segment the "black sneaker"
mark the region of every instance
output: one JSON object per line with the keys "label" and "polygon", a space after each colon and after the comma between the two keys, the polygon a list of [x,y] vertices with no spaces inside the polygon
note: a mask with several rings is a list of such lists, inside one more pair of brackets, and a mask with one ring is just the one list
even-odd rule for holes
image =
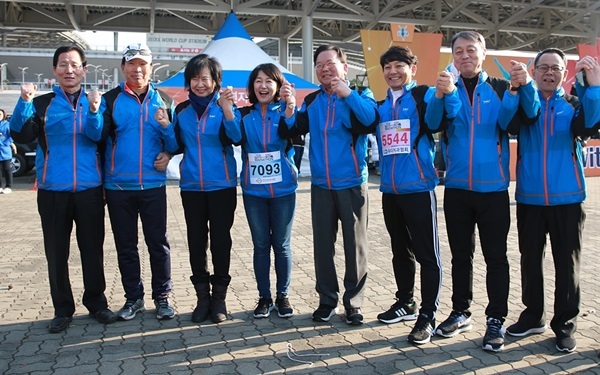
{"label": "black sneaker", "polygon": [[319,306],[314,312],[312,316],[313,321],[326,322],[328,322],[331,318],[332,317],[338,313],[338,308],[323,304],[320,304]]}
{"label": "black sneaker", "polygon": [[576,340],[574,337],[570,336],[565,336],[567,337],[557,337],[556,340],[556,349],[561,352],[570,353],[576,350],[577,346],[576,345]]}
{"label": "black sneaker", "polygon": [[506,331],[509,335],[517,337],[522,337],[533,334],[539,334],[544,333],[547,327],[545,324],[539,325],[535,325],[527,324],[520,320],[508,327]]}
{"label": "black sneaker", "polygon": [[447,338],[453,337],[462,332],[468,331],[472,329],[471,321],[470,312],[461,312],[453,310],[448,318],[443,322],[439,325],[435,331],[436,334]]}
{"label": "black sneaker", "polygon": [[254,311],[254,317],[257,318],[265,318],[269,317],[270,313],[273,308],[273,303],[272,298],[262,297],[260,297],[256,307]]}
{"label": "black sneaker", "polygon": [[346,309],[346,323],[350,325],[359,325],[363,324],[363,316],[360,308],[353,308],[349,309]]}
{"label": "black sneaker", "polygon": [[397,300],[390,308],[390,309],[378,315],[377,319],[382,322],[388,324],[396,323],[402,321],[407,321],[416,320],[418,316],[418,309],[414,301],[407,303]]}
{"label": "black sneaker", "polygon": [[496,318],[488,317],[486,325],[487,325],[485,336],[484,335],[482,348],[487,351],[498,352],[502,351],[504,347],[504,339],[505,329],[502,321]]}
{"label": "black sneaker", "polygon": [[51,321],[49,325],[49,332],[52,333],[59,333],[67,329],[72,321],[72,317],[54,317]]}
{"label": "black sneaker", "polygon": [[94,313],[89,312],[89,316],[95,319],[100,323],[105,324],[110,324],[116,322],[117,318],[117,317],[110,309],[106,308],[98,311]]}
{"label": "black sneaker", "polygon": [[294,312],[293,308],[289,302],[287,296],[283,296],[276,298],[275,304],[275,308],[276,308],[278,312],[278,316],[282,318],[288,318],[293,316]]}
{"label": "black sneaker", "polygon": [[408,341],[412,343],[417,345],[421,345],[430,342],[432,336],[433,336],[435,328],[435,319],[430,318],[427,314],[420,313],[414,327],[411,332],[408,336]]}

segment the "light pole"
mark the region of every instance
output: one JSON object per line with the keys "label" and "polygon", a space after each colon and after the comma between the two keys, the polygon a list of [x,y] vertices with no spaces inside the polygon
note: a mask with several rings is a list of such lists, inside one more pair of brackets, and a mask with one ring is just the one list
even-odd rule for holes
{"label": "light pole", "polygon": [[104,89],[105,81],[104,83],[104,78],[106,74],[104,73],[109,69],[96,69],[100,71],[102,75],[101,74],[102,85],[102,89]]}
{"label": "light pole", "polygon": [[[163,68],[169,67],[169,64],[165,64],[153,70],[153,81],[156,82],[156,75],[157,71]],[[154,66],[156,65],[158,64],[154,64]]]}
{"label": "light pole", "polygon": [[4,82],[6,78],[6,67],[7,63],[1,63],[0,66],[0,77],[0,91],[4,91]]}
{"label": "light pole", "polygon": [[87,64],[88,67],[92,67],[94,68],[95,78],[94,84],[97,85],[98,80],[97,79],[97,73],[101,65],[99,65]]}
{"label": "light pole", "polygon": [[22,85],[24,85],[25,81],[24,77],[25,75],[25,71],[30,67],[17,67],[22,70]]}
{"label": "light pole", "polygon": [[42,73],[34,73],[34,76],[35,74],[38,78],[37,83],[38,81],[38,88],[40,87],[41,77],[44,74]]}

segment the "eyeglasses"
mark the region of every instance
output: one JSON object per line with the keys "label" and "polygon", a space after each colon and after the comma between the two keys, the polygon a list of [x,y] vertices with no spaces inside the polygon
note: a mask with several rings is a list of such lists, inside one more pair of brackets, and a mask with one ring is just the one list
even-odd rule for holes
{"label": "eyeglasses", "polygon": [[329,69],[331,69],[338,63],[334,61],[329,61],[325,63],[326,64],[320,63],[316,64],[315,67],[317,71],[321,71],[322,70],[326,67]]}
{"label": "eyeglasses", "polygon": [[73,63],[71,64],[65,63],[61,63],[57,65],[57,69],[66,71],[69,67],[74,71],[78,70],[82,68],[82,65]]}
{"label": "eyeglasses", "polygon": [[558,73],[564,71],[565,69],[565,67],[564,66],[556,65],[550,66],[552,67],[545,65],[540,65],[535,68],[538,72],[542,73],[546,73],[547,72],[551,69],[554,73]]}
{"label": "eyeglasses", "polygon": [[130,49],[126,51],[125,50],[124,57],[133,57],[138,55],[143,56],[151,56],[151,52],[149,50],[143,49]]}

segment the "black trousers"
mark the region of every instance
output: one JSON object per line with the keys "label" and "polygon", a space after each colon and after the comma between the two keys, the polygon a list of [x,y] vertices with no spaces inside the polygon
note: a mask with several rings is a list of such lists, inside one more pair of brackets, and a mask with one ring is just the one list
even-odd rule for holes
{"label": "black trousers", "polygon": [[44,190],[37,190],[38,211],[41,219],[44,240],[45,254],[47,259],[51,294],[56,316],[61,317],[71,317],[75,311],[75,304],[70,283],[68,263],[73,222],[76,224],[76,236],[81,258],[84,287],[83,304],[92,313],[107,308],[107,300],[104,294],[106,284],[105,281],[103,259],[103,246],[105,230],[104,225],[104,208],[102,187],[99,187],[79,192],[59,192]]}
{"label": "black trousers", "polygon": [[12,186],[13,177],[11,165],[11,160],[2,160],[4,161],[0,161],[0,188],[2,188],[2,175],[3,173],[5,180],[6,178],[5,187],[7,188],[11,188]]}
{"label": "black trousers", "polygon": [[[193,284],[204,283],[211,281],[213,285],[229,285],[231,278],[229,273],[232,243],[230,232],[234,222],[234,215],[237,204],[237,196],[236,187],[207,192],[193,191],[181,191],[182,202],[187,226],[188,245],[190,254],[190,262],[192,270],[191,280]],[[214,272],[211,278],[208,267],[207,252],[209,245],[209,235],[210,237],[210,248]]]}
{"label": "black trousers", "polygon": [[166,230],[166,216],[167,212],[166,195],[166,188],[164,186],[158,188],[132,191],[124,190],[106,190],[106,196],[117,253],[120,272],[126,299],[135,300],[143,298],[145,293],[141,277],[141,269],[138,246],[138,214],[141,220],[144,237],[148,249],[152,276],[152,299],[163,298],[167,297],[172,289],[170,247],[168,242]]}
{"label": "black trousers", "polygon": [[475,226],[477,226],[482,250],[486,265],[486,285],[489,302],[485,312],[488,317],[493,317],[503,321],[508,312],[509,276],[509,266],[507,256],[507,238],[510,226],[509,191],[482,193],[467,190],[446,188],[444,198],[444,210],[449,243],[452,256],[452,269],[453,291],[452,300],[454,311],[468,311],[473,298],[473,263],[475,244]]}
{"label": "black trousers", "polygon": [[382,204],[384,220],[391,239],[392,256],[392,262],[397,288],[396,297],[399,301],[407,302],[413,299],[415,279],[415,259],[421,266],[421,312],[425,313],[430,317],[434,317],[439,305],[439,297],[442,279],[442,268],[439,244],[437,218],[437,201],[434,191],[409,194],[392,194],[384,193],[382,197]]}
{"label": "black trousers", "polygon": [[545,306],[543,265],[545,256],[546,234],[549,234],[554,262],[555,276],[554,316],[550,325],[557,336],[562,337],[571,336],[576,330],[576,321],[580,305],[580,296],[579,275],[582,238],[582,233],[586,216],[582,203],[552,206],[539,206],[523,204],[517,204],[517,221],[519,237],[519,247],[521,255],[522,301],[526,307],[519,319],[531,325],[541,325],[545,323]]}

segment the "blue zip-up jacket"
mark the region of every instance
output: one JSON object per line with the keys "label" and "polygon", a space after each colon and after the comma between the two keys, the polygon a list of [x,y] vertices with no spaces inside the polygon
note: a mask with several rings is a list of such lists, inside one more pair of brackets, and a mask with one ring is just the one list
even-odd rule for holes
{"label": "blue zip-up jacket", "polygon": [[437,98],[433,98],[427,108],[426,122],[433,131],[444,131],[442,145],[442,150],[446,165],[445,186],[449,188],[465,189],[482,193],[504,191],[508,189],[510,179],[509,168],[509,146],[507,128],[512,118],[518,116],[531,124],[539,113],[540,105],[533,82],[521,87],[516,95],[512,95],[508,90],[510,82],[505,80],[489,77],[483,70],[479,75],[477,85],[474,90],[472,103],[461,76],[456,84],[461,105],[455,118],[445,125],[428,119],[431,118],[441,118],[440,113],[444,107]]}
{"label": "blue zip-up jacket", "polygon": [[[243,162],[241,174],[241,184],[244,194],[264,198],[275,198],[289,195],[296,191],[298,185],[297,178],[297,169],[289,152],[291,145],[287,138],[283,138],[279,136],[280,119],[285,116],[286,102],[270,103],[265,113],[263,114],[259,103],[241,109],[242,117],[242,127],[244,134],[244,140],[242,144],[242,158]],[[280,161],[274,169],[281,169],[272,173],[263,170],[263,175],[276,174],[281,174],[281,181],[268,184],[251,184],[251,168],[249,164],[249,153],[278,152],[280,153]],[[261,167],[254,166],[256,176],[256,170]]]}
{"label": "blue zip-up jacket", "polygon": [[180,187],[182,191],[212,191],[235,187],[237,183],[237,171],[232,144],[239,144],[242,137],[240,127],[240,115],[238,110],[234,109],[235,119],[226,121],[222,110],[218,104],[219,94],[215,93],[214,97],[200,118],[189,100],[179,104],[176,109],[177,116],[176,129],[177,138],[180,145],[180,149],[184,154],[180,167]]}
{"label": "blue zip-up jacket", "polygon": [[600,126],[600,85],[580,90],[581,99],[566,94],[561,86],[550,98],[545,99],[540,92],[541,114],[534,125],[521,125],[518,134],[518,148],[516,190],[515,198],[517,202],[525,204],[547,206],[581,203],[586,199],[586,189],[584,173],[584,161],[581,139],[597,133]]}
{"label": "blue zip-up jacket", "polygon": [[[438,183],[438,177],[434,165],[435,143],[430,130],[425,123],[425,115],[427,103],[435,93],[435,89],[424,85],[417,86],[414,80],[404,86],[404,94],[395,101],[390,89],[385,100],[379,104],[380,124],[377,128],[377,139],[380,158],[379,166],[381,171],[380,192],[394,194],[407,194],[434,190]],[[382,137],[383,123],[394,120],[410,120],[410,150],[406,153],[392,153],[385,155],[383,144],[398,144],[391,137],[401,137],[400,133],[390,134],[386,138]],[[447,95],[445,105],[451,108],[451,113],[442,110],[441,122],[455,117],[460,105],[456,89],[451,94]]]}
{"label": "blue zip-up jacket", "polygon": [[2,120],[0,123],[0,161],[12,160],[12,152],[11,145],[13,141],[10,134],[10,123],[6,120]]}
{"label": "blue zip-up jacket", "polygon": [[335,94],[329,94],[322,88],[310,94],[305,98],[301,109],[293,116],[289,118],[281,117],[290,128],[297,127],[299,135],[310,132],[310,155],[311,179],[313,184],[324,189],[339,190],[359,186],[367,182],[368,172],[366,159],[367,155],[367,139],[366,134],[373,133],[379,121],[376,102],[370,89],[366,88],[360,93],[356,90],[352,90],[351,94],[345,98],[340,98]]}
{"label": "blue zip-up jacket", "polygon": [[[104,168],[105,188],[111,190],[140,190],[156,188],[166,185],[166,171],[158,171],[153,165],[156,158],[160,152],[167,151],[172,154],[178,149],[173,123],[174,111],[174,104],[172,98],[156,89],[151,82],[141,102],[137,95],[122,82],[119,86],[104,94],[99,112],[104,115],[99,119],[106,145]],[[165,129],[156,121],[154,117],[158,107],[166,107],[171,122]]]}
{"label": "blue zip-up jacket", "polygon": [[53,92],[39,96],[28,102],[19,99],[10,120],[10,124],[13,138],[18,142],[25,143],[38,139],[38,145],[36,153],[36,176],[39,189],[52,191],[77,192],[97,187],[102,185],[101,161],[99,156],[97,143],[101,138],[101,130],[98,126],[98,119],[101,115],[89,113],[89,104],[84,90],[82,87],[75,109],[63,90],[58,86],[53,86]]}

